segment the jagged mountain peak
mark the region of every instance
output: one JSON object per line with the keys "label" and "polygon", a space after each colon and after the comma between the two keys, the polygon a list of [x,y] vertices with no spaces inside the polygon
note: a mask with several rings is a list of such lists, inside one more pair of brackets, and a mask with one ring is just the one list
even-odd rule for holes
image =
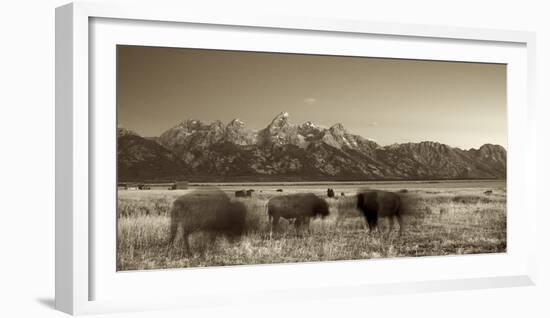
{"label": "jagged mountain peak", "polygon": [[240,118],[236,118],[232,120],[231,120],[228,125],[229,126],[236,127],[234,126],[243,127],[245,126],[245,122],[239,119]]}
{"label": "jagged mountain peak", "polygon": [[120,137],[129,135],[140,136],[137,133],[132,130],[127,129],[122,127],[117,127],[117,136]]}
{"label": "jagged mountain peak", "polygon": [[280,120],[288,120],[290,116],[290,114],[288,112],[284,111],[282,112],[281,112],[274,117],[272,121],[273,122]]}
{"label": "jagged mountain peak", "polygon": [[268,127],[268,129],[275,128],[279,128],[287,126],[290,126],[289,115],[289,113],[287,112],[281,112],[273,119],[271,123]]}
{"label": "jagged mountain peak", "polygon": [[311,137],[318,134],[318,133],[324,129],[324,128],[318,125],[317,125],[310,121],[306,121],[298,127],[298,130],[300,134],[307,137]]}
{"label": "jagged mountain peak", "polygon": [[191,130],[198,129],[202,128],[204,124],[203,123],[202,121],[195,119],[188,119],[181,122],[173,128],[176,129],[180,129]]}
{"label": "jagged mountain peak", "polygon": [[299,127],[292,124],[289,120],[289,112],[281,112],[275,117],[267,127],[259,132],[260,139],[258,140],[261,145],[268,145],[281,146],[291,144],[302,147],[306,146],[303,136],[299,132]]}
{"label": "jagged mountain peak", "polygon": [[300,128],[305,129],[320,129],[321,127],[317,125],[310,121],[307,121],[300,125]]}
{"label": "jagged mountain peak", "polygon": [[224,140],[225,141],[241,146],[247,146],[252,145],[257,143],[257,132],[253,130],[247,129],[244,122],[237,118],[236,118],[227,124],[225,133]]}
{"label": "jagged mountain peak", "polygon": [[335,124],[329,128],[331,132],[331,133],[339,135],[344,135],[342,134],[348,133],[347,132],[342,123],[337,123]]}
{"label": "jagged mountain peak", "polygon": [[196,119],[190,118],[181,122],[179,125],[182,126],[197,125],[201,125],[202,123],[202,121]]}
{"label": "jagged mountain peak", "polygon": [[[485,144],[476,150],[471,148],[470,152],[475,154],[479,158],[486,161],[500,162],[505,161],[506,157],[506,152],[505,148],[499,145],[489,144]],[[502,165],[501,168],[506,169]]]}
{"label": "jagged mountain peak", "polygon": [[481,145],[479,149],[480,151],[484,150],[497,151],[506,151],[504,147],[500,145],[496,144],[493,144],[488,143]]}
{"label": "jagged mountain peak", "polygon": [[225,126],[223,122],[219,120],[217,120],[213,122],[207,127],[217,130],[221,130],[225,129]]}

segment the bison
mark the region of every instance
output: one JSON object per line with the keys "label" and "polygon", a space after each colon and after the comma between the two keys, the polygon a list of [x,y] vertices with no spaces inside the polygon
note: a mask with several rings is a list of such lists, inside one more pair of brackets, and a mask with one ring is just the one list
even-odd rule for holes
{"label": "bison", "polygon": [[378,221],[380,217],[389,217],[389,225],[388,234],[393,230],[394,222],[393,218],[396,217],[400,227],[399,234],[401,235],[404,229],[403,222],[403,208],[401,198],[397,193],[375,190],[368,190],[357,193],[357,207],[363,214],[370,233],[377,229]]}
{"label": "bison", "polygon": [[336,197],[335,196],[335,193],[333,189],[329,188],[327,190],[327,197],[332,198]]}
{"label": "bison", "polygon": [[255,192],[255,190],[251,189],[247,190],[246,191],[246,195],[247,197],[251,197],[253,192]]}
{"label": "bison", "polygon": [[245,231],[246,208],[241,202],[232,202],[224,192],[216,189],[196,191],[179,197],[173,203],[171,211],[171,219],[169,243],[173,245],[179,229],[181,226],[186,251],[190,254],[189,236],[195,232],[208,232],[213,242],[219,234],[226,236],[228,240],[233,241],[243,235]]}
{"label": "bison", "polygon": [[244,197],[246,196],[246,192],[243,190],[237,190],[239,191],[235,191],[235,197]]}
{"label": "bison", "polygon": [[270,199],[267,204],[267,211],[269,222],[271,226],[271,234],[276,228],[281,217],[290,221],[294,220],[295,227],[298,229],[301,225],[309,226],[310,219],[318,217],[324,218],[329,215],[329,208],[327,202],[323,199],[311,193],[300,193],[280,196]]}

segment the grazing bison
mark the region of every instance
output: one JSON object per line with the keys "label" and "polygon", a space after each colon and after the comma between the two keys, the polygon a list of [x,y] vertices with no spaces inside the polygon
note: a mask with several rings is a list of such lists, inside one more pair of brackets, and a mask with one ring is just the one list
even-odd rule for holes
{"label": "grazing bison", "polygon": [[494,192],[492,190],[488,190],[483,193],[486,195],[490,195]]}
{"label": "grazing bison", "polygon": [[255,190],[251,189],[250,189],[246,191],[246,195],[247,197],[251,197],[253,192],[255,192]]}
{"label": "grazing bison", "polygon": [[283,192],[283,189],[277,189],[276,192]]}
{"label": "grazing bison", "polygon": [[246,195],[245,191],[243,190],[237,190],[239,191],[235,191],[235,197],[245,197]]}
{"label": "grazing bison", "polygon": [[329,207],[325,200],[311,193],[299,193],[275,197],[269,200],[267,204],[267,212],[270,224],[271,224],[271,234],[276,228],[280,218],[284,218],[290,221],[294,220],[294,223],[297,229],[302,225],[309,227],[310,219],[319,216],[323,218],[329,215]]}
{"label": "grazing bison", "polygon": [[217,189],[196,191],[182,196],[174,201],[171,212],[171,219],[169,243],[172,244],[177,236],[178,228],[181,227],[186,251],[190,254],[189,237],[193,232],[208,232],[213,242],[219,234],[224,235],[231,241],[235,240],[245,233],[245,226],[246,208],[241,202],[231,202],[225,193]]}
{"label": "grazing bison", "polygon": [[328,190],[327,188],[327,197],[332,198],[334,198],[335,194],[333,189],[329,188]]}
{"label": "grazing bison", "polygon": [[381,217],[389,217],[389,225],[388,234],[393,230],[394,221],[392,217],[396,217],[400,226],[400,230],[399,232],[401,235],[403,230],[402,207],[402,202],[400,196],[397,194],[392,192],[373,190],[368,190],[357,193],[357,208],[363,213],[370,232],[371,232],[377,229],[378,219]]}

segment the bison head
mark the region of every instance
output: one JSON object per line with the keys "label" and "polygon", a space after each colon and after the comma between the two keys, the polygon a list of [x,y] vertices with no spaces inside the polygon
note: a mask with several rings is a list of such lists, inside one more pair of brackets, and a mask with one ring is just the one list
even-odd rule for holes
{"label": "bison head", "polygon": [[318,201],[317,203],[314,210],[314,216],[319,216],[323,219],[329,215],[330,214],[329,209],[329,207],[326,201],[322,199],[319,199],[319,203]]}

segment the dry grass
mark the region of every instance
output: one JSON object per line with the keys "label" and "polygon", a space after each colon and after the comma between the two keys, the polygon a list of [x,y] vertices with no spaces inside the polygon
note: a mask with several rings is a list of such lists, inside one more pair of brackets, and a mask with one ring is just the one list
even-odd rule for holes
{"label": "dry grass", "polygon": [[[168,245],[169,212],[172,201],[187,191],[127,191],[119,193],[119,208],[117,250],[117,270],[125,270],[273,263],[362,259],[407,256],[449,255],[506,252],[506,194],[503,188],[492,188],[494,194],[488,195],[482,194],[488,188],[414,189],[404,194],[409,207],[405,221],[405,233],[398,237],[396,229],[390,236],[382,233],[366,234],[364,227],[364,221],[355,207],[354,199],[350,196],[327,199],[332,214],[326,220],[312,220],[310,231],[298,230],[284,221],[280,222],[280,231],[270,240],[265,204],[269,198],[280,193],[265,191],[252,198],[238,199],[247,206],[247,233],[240,241],[231,243],[220,236],[213,244],[207,237],[208,233],[198,233],[191,236],[192,255],[186,255],[182,242],[178,240],[174,247]],[[387,220],[381,219],[380,232],[387,231]],[[285,193],[300,191],[306,192],[312,189],[285,189]],[[324,191],[317,188],[317,194],[321,195]],[[337,223],[339,214],[342,219]]]}

